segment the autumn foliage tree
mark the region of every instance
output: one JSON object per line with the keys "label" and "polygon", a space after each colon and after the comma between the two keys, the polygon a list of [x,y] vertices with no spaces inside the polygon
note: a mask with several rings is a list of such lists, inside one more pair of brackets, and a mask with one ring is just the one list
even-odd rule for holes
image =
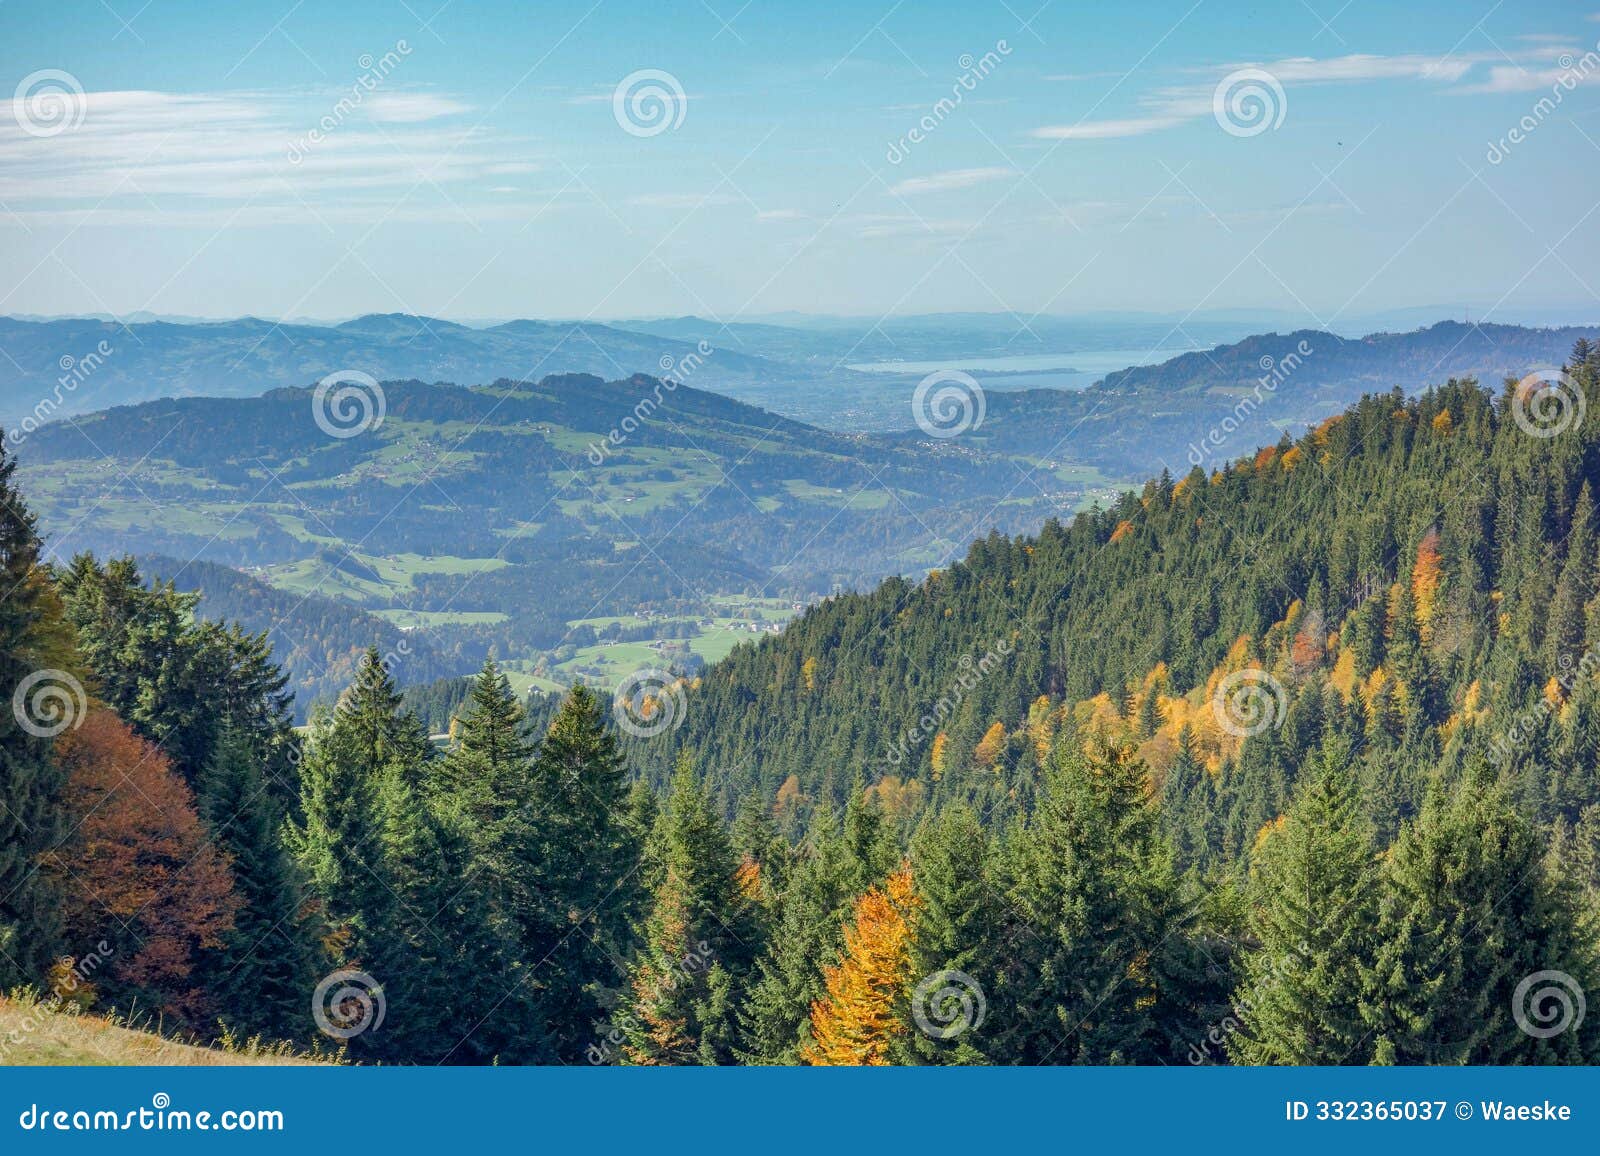
{"label": "autumn foliage tree", "polygon": [[140,738],[111,711],[96,708],[76,731],[66,732],[57,743],[57,756],[67,780],[71,835],[47,861],[61,879],[69,943],[111,942],[114,959],[101,986],[114,998],[134,997],[194,1023],[210,1010],[193,976],[202,951],[220,947],[238,909],[228,858],[213,846],[195,808],[192,793],[158,747]]}
{"label": "autumn foliage tree", "polygon": [[891,1046],[907,1030],[900,1007],[912,978],[912,943],[920,901],[914,891],[910,867],[903,867],[857,900],[853,925],[846,925],[844,950],[839,963],[825,969],[826,998],[813,1003],[811,1017],[812,1040],[801,1053],[804,1061],[814,1065],[885,1065],[890,1063]]}

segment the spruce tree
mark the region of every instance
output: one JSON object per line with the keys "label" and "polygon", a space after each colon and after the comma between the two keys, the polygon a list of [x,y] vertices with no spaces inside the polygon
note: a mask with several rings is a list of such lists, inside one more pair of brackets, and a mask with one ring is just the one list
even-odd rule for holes
{"label": "spruce tree", "polygon": [[1177,995],[1169,990],[1167,941],[1185,935],[1169,851],[1157,833],[1157,816],[1149,798],[1144,765],[1127,749],[1114,748],[1086,756],[1072,742],[1058,742],[1051,755],[1039,804],[1016,841],[1010,894],[1015,921],[1001,949],[1009,959],[997,1001],[1001,1004],[992,1052],[1027,1063],[1082,1064],[1156,1062],[1171,1050],[1162,1028],[1162,1002]]}
{"label": "spruce tree", "polygon": [[631,955],[633,926],[640,912],[639,843],[632,826],[624,761],[613,733],[606,727],[606,709],[593,691],[579,684],[568,693],[540,745],[534,764],[530,807],[545,883],[539,917],[524,927],[524,950],[550,1013],[549,1036],[563,1058],[580,1058],[606,1005],[627,981],[617,962]]}
{"label": "spruce tree", "polygon": [[431,765],[430,787],[434,797],[461,815],[472,855],[473,886],[483,894],[498,932],[521,939],[522,929],[546,918],[544,891],[548,882],[548,866],[541,856],[543,846],[534,828],[534,746],[525,733],[525,716],[506,679],[491,658],[473,682],[468,702],[455,727],[455,743],[444,757]]}
{"label": "spruce tree", "polygon": [[837,962],[845,921],[868,869],[852,853],[833,812],[819,810],[787,876],[764,952],[757,961],[755,977],[741,1013],[742,1027],[741,1060],[753,1064],[797,1064],[803,1047],[810,1039],[810,1006],[824,994],[824,968]]}
{"label": "spruce tree", "polygon": [[387,779],[397,779],[413,787],[424,779],[431,748],[418,720],[401,709],[401,697],[375,648],[365,654],[354,681],[330,716],[313,719],[310,738],[301,769],[301,822],[288,830],[290,844],[330,927],[337,963],[353,963],[371,956],[393,913],[393,895],[384,878],[383,813],[379,804]]}
{"label": "spruce tree", "polygon": [[1252,941],[1242,960],[1242,978],[1233,1000],[1243,1028],[1229,1042],[1230,1053],[1240,1062],[1251,1064],[1362,1064],[1371,1057],[1371,1040],[1362,1013],[1364,983],[1372,962],[1377,895],[1374,850],[1349,766],[1349,747],[1340,740],[1330,740],[1297,788],[1293,803],[1279,824],[1265,832],[1252,864],[1249,925]]}
{"label": "spruce tree", "polygon": [[757,949],[757,928],[736,882],[737,861],[727,832],[687,759],[681,757],[674,779],[673,791],[651,837],[648,854],[657,883],[638,937],[644,946],[631,971],[626,1020],[629,1062],[649,1064],[725,1064],[734,1062],[735,1010]]}
{"label": "spruce tree", "polygon": [[957,802],[922,824],[911,843],[911,868],[918,905],[910,947],[910,969],[914,998],[920,997],[925,1029],[913,1013],[911,1030],[895,1040],[894,1054],[899,1062],[922,1064],[986,1064],[984,1049],[988,994],[996,987],[995,931],[1004,926],[1002,899],[998,896],[992,870],[990,841],[975,811]]}
{"label": "spruce tree", "polygon": [[[51,753],[50,731],[80,723],[87,703],[73,685],[75,660],[63,627],[60,605],[38,564],[40,545],[34,519],[13,482],[16,462],[0,439],[0,991],[40,980],[61,950],[60,902],[51,878],[39,872],[40,858],[64,836],[66,811],[61,795],[63,777]],[[23,691],[23,681],[34,678],[31,691]],[[14,709],[22,691],[22,710]]]}
{"label": "spruce tree", "polygon": [[[1376,1036],[1375,1055],[1380,1062],[1410,1064],[1592,1063],[1600,1033],[1586,1020],[1547,1037],[1537,1002],[1563,986],[1568,1000],[1600,980],[1593,941],[1584,925],[1577,890],[1567,881],[1551,877],[1542,861],[1543,841],[1511,805],[1506,788],[1482,764],[1471,767],[1455,787],[1432,790],[1419,817],[1404,827],[1384,866],[1378,927],[1379,941],[1366,1017]],[[1530,976],[1546,975],[1519,992]]]}
{"label": "spruce tree", "polygon": [[369,971],[382,987],[387,1006],[384,1026],[351,1040],[351,1054],[391,1060],[432,1063],[549,1062],[554,1058],[543,1036],[543,1024],[533,1011],[535,989],[517,956],[517,946],[490,915],[487,897],[473,869],[470,817],[447,800],[432,801],[402,775],[389,775],[381,784],[377,809],[382,818],[382,872],[389,899],[385,936],[374,946]]}
{"label": "spruce tree", "polygon": [[209,957],[205,985],[222,1012],[221,1019],[235,1036],[284,1040],[304,1039],[310,1032],[306,1001],[323,971],[314,923],[307,918],[303,882],[280,839],[281,814],[262,774],[259,758],[245,735],[231,728],[223,732],[201,786],[200,811],[216,845],[231,858],[234,886],[241,905],[220,949]]}

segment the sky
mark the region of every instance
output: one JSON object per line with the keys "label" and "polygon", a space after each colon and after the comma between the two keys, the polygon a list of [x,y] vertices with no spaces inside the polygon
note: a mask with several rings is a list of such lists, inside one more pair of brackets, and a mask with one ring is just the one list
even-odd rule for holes
{"label": "sky", "polygon": [[1399,3],[1346,0],[1144,3],[701,0],[675,4],[592,0],[560,4],[422,0],[5,2],[0,7],[0,128],[0,313],[312,317],[403,311],[449,318],[707,316],[725,322],[793,311],[874,316],[971,309],[1029,316],[1133,310],[1185,316],[1227,309],[1292,310],[1329,329],[1358,314],[1427,305],[1492,319],[1555,309],[1600,320],[1600,2]]}

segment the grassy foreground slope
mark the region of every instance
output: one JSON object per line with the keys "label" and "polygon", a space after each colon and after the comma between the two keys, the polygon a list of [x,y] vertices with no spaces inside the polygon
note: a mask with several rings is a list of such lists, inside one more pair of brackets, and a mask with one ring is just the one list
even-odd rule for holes
{"label": "grassy foreground slope", "polygon": [[113,1019],[52,1009],[28,999],[0,997],[0,1065],[25,1066],[121,1066],[144,1065],[173,1066],[266,1065],[300,1064],[314,1062],[303,1057],[271,1051],[251,1050],[232,1051],[181,1044],[150,1031],[132,1029]]}

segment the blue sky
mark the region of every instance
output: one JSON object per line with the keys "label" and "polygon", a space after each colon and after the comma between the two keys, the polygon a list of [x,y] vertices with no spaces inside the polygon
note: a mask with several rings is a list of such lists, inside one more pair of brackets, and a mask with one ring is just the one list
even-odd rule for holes
{"label": "blue sky", "polygon": [[[1440,305],[1495,317],[1556,308],[1600,313],[1600,221],[1593,178],[1600,166],[1600,3],[1380,3],[1367,0],[1098,4],[1036,2],[796,4],[761,0],[507,4],[452,0],[26,3],[0,4],[0,95],[18,92],[0,127],[0,312],[310,316],[405,311],[460,318],[710,315],[725,321],[787,310],[880,314],[962,309],[1067,314],[1104,310],[1288,309],[1325,324],[1396,307]],[[637,110],[616,95],[627,77],[645,89]],[[1225,97],[1241,85],[1264,98],[1231,109]]]}

